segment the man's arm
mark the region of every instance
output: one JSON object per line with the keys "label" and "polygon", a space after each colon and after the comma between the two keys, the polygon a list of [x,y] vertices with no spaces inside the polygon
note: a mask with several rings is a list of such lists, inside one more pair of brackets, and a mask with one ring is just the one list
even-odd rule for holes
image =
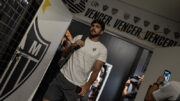
{"label": "man's arm", "polygon": [[149,88],[147,92],[145,97],[145,101],[156,101],[153,96],[152,93],[160,88],[158,86],[157,84],[153,84],[152,87]]}
{"label": "man's arm", "polygon": [[63,56],[63,57],[67,57],[70,52],[76,47],[79,45],[81,47],[82,47],[84,46],[84,42],[82,40],[78,40],[74,43],[73,43],[69,46],[68,46],[64,49]]}
{"label": "man's arm", "polygon": [[128,88],[130,84],[130,79],[128,79],[125,84],[124,91],[123,89],[122,97],[126,97]]}
{"label": "man's arm", "polygon": [[73,43],[69,46],[65,47],[64,51],[63,52],[63,57],[67,57],[67,55],[77,46],[75,45],[77,44]]}
{"label": "man's arm", "polygon": [[157,81],[157,82],[152,85],[148,90],[145,97],[145,101],[156,101],[153,95],[153,92],[159,89],[159,86],[162,84],[163,80],[164,77],[162,76],[160,76]]}
{"label": "man's arm", "polygon": [[101,70],[101,68],[104,64],[104,62],[97,60],[96,61],[94,65],[93,70],[93,71],[91,75],[89,80],[88,81],[85,85],[81,86],[82,90],[81,91],[78,95],[82,96],[86,96],[85,95],[88,91],[90,87],[96,79],[100,70]]}

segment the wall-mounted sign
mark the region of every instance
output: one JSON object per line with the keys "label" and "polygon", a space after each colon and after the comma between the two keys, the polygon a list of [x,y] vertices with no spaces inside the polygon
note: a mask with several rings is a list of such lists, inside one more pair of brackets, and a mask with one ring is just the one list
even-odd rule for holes
{"label": "wall-mounted sign", "polygon": [[[119,2],[114,0],[114,1],[89,0],[86,7],[85,11],[82,13],[76,14],[75,16],[85,20],[89,22],[93,19],[100,19],[104,21],[111,32],[115,32],[116,34],[117,32],[122,35],[122,33],[126,34],[126,33],[130,36],[135,36],[137,39],[142,40],[142,43],[149,43],[150,45],[157,46],[165,47],[174,46],[178,45],[180,42],[178,43],[179,34],[177,34],[178,31],[174,31],[176,34],[172,34],[173,30],[179,30],[178,28],[172,30],[171,28],[170,27],[174,28],[173,26],[168,27],[170,26],[168,24],[174,25],[175,22],[167,20],[165,20],[166,19],[159,16],[151,14],[153,13],[144,12],[137,8],[130,7],[129,5],[122,4]],[[95,1],[100,3],[98,8],[94,6]],[[159,21],[163,19],[164,21]]]}

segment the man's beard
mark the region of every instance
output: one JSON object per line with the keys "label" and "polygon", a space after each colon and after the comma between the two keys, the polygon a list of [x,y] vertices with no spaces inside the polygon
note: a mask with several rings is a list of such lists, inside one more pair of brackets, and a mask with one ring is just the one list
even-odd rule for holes
{"label": "man's beard", "polygon": [[97,33],[92,35],[90,32],[90,37],[93,38],[98,37],[102,34]]}
{"label": "man's beard", "polygon": [[90,34],[91,39],[92,38],[99,37],[100,35],[101,34],[96,34],[94,35]]}

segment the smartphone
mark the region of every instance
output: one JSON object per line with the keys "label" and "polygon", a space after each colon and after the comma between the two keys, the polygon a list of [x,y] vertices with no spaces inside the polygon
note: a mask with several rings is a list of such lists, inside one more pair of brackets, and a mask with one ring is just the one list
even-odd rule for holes
{"label": "smartphone", "polygon": [[164,78],[163,83],[166,84],[167,84],[170,78],[171,74],[171,72],[167,70],[165,70],[164,73]]}

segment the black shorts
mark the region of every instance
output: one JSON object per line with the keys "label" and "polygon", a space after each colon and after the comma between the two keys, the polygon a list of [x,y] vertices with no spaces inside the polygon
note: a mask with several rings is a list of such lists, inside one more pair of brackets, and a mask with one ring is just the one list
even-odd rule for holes
{"label": "black shorts", "polygon": [[76,101],[77,97],[78,99],[78,93],[77,95],[76,90],[77,86],[71,83],[66,79],[62,73],[59,73],[57,76],[50,84],[47,91],[46,92],[44,96],[44,99],[47,99],[51,101]]}

